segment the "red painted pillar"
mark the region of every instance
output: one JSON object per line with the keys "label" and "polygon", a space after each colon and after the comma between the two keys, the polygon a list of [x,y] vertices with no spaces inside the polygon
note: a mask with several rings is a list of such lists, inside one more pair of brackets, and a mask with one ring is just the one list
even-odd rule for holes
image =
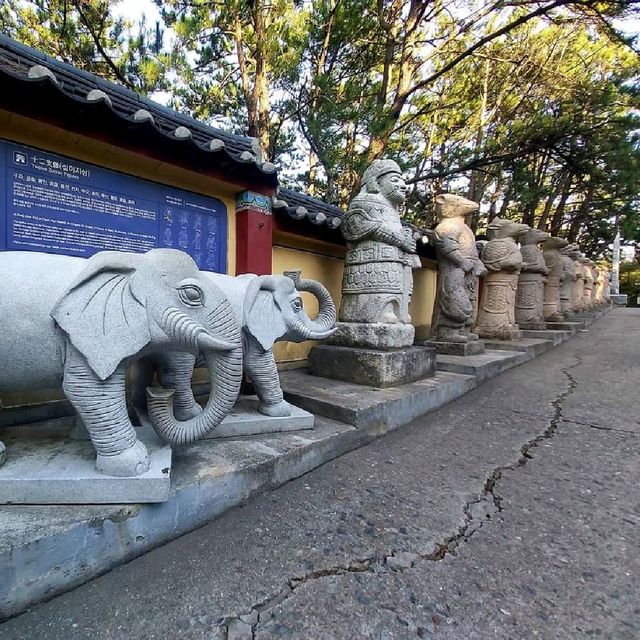
{"label": "red painted pillar", "polygon": [[271,199],[267,196],[249,191],[245,191],[236,195],[236,274],[253,273],[260,275],[272,274],[272,222]]}

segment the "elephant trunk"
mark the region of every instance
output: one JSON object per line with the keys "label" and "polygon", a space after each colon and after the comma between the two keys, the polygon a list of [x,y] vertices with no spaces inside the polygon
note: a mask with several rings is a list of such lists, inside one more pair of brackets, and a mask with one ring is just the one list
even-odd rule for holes
{"label": "elephant trunk", "polygon": [[320,283],[314,280],[304,279],[299,279],[296,284],[298,290],[311,293],[318,299],[319,305],[319,312],[315,319],[302,323],[297,328],[306,339],[323,339],[329,337],[335,330],[335,325],[337,316],[335,305],[328,290]]}
{"label": "elephant trunk", "polygon": [[235,345],[232,349],[220,350],[220,347],[210,346],[204,335],[200,341],[205,362],[209,375],[211,391],[206,405],[201,413],[188,420],[178,421],[174,415],[173,400],[175,390],[162,388],[147,388],[147,402],[149,418],[155,430],[166,441],[173,445],[185,444],[202,438],[219,425],[235,404],[240,388],[242,373],[242,348],[239,329],[229,303],[225,301],[212,313],[207,325],[214,327],[226,342]]}

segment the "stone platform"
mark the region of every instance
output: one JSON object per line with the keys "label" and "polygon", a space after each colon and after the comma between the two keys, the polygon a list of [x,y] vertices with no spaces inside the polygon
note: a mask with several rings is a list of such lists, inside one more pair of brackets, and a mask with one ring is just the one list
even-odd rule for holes
{"label": "stone platform", "polygon": [[467,356],[437,355],[437,370],[473,376],[478,383],[495,376],[534,357],[532,353],[510,350],[491,350],[487,349],[484,353],[473,356]]}
{"label": "stone platform", "polygon": [[47,423],[42,427],[14,427],[3,431],[2,436],[7,447],[6,462],[0,468],[0,504],[93,504],[156,503],[168,500],[171,480],[171,447],[160,441],[155,434],[145,434],[141,438],[150,453],[150,469],[142,475],[133,477],[114,477],[99,473],[95,467],[95,451],[90,441],[73,440],[69,436],[70,427],[64,424],[56,426]]}
{"label": "stone platform", "polygon": [[[309,368],[316,375],[324,378],[380,388],[387,388],[410,383],[433,375],[435,371],[435,349],[413,346],[400,349],[380,350],[331,345],[320,345],[312,348],[308,356]],[[295,400],[293,404],[300,406]]]}
{"label": "stone platform", "polygon": [[554,345],[558,345],[570,338],[573,334],[573,331],[545,330],[527,330],[523,331],[523,338],[541,339],[552,341]]}
{"label": "stone platform", "polygon": [[574,333],[585,328],[585,322],[581,320],[577,320],[573,321],[553,322],[547,322],[545,328],[546,330],[569,331]]}
{"label": "stone platform", "polygon": [[554,347],[553,341],[541,339],[523,338],[522,339],[513,341],[506,341],[494,340],[486,342],[487,348],[492,350],[511,351],[521,351],[526,352],[532,356],[537,356]]}
{"label": "stone platform", "polygon": [[467,376],[437,372],[434,376],[401,386],[383,389],[316,376],[305,370],[293,370],[281,373],[281,382],[285,397],[288,401],[304,408],[313,413],[349,424],[359,429],[375,428],[381,425],[398,426],[409,423],[418,416],[440,407],[475,387],[475,380]]}
{"label": "stone platform", "polygon": [[485,342],[481,340],[477,340],[464,343],[459,343],[439,341],[428,340],[421,343],[425,346],[435,348],[438,354],[465,356],[476,355],[484,352],[485,348]]}
{"label": "stone platform", "polygon": [[[273,417],[261,414],[258,410],[258,396],[241,396],[236,403],[232,411],[228,414],[217,428],[204,437],[204,439],[213,440],[222,438],[250,436],[271,433],[276,433],[314,429],[314,415],[294,405],[289,416]],[[151,434],[155,433],[152,426],[141,416],[137,416],[142,426],[136,428],[138,434]]]}

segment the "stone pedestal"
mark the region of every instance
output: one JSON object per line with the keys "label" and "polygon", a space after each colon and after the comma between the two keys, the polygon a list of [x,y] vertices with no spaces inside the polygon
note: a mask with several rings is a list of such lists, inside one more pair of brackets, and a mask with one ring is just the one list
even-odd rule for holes
{"label": "stone pedestal", "polygon": [[413,346],[395,350],[381,350],[329,345],[321,345],[313,348],[309,354],[309,367],[314,375],[380,388],[386,388],[410,383],[434,375],[436,362],[436,352],[433,348]]}
{"label": "stone pedestal", "polygon": [[68,427],[52,429],[50,424],[40,428],[35,426],[17,427],[6,430],[7,460],[0,470],[0,504],[112,504],[164,502],[169,498],[171,475],[171,447],[160,441],[155,434],[141,437],[149,452],[150,469],[142,475],[130,477],[119,477],[107,476],[96,471],[94,447],[89,440],[74,440],[69,438]]}
{"label": "stone pedestal", "polygon": [[475,329],[479,336],[484,339],[515,340],[521,338],[522,334],[518,326],[515,322],[515,302],[519,273],[510,273],[503,271],[489,273],[484,281],[482,302],[477,324]]}
{"label": "stone pedestal", "polygon": [[463,343],[459,343],[429,340],[424,342],[424,346],[435,348],[438,354],[446,355],[469,356],[484,353],[485,349],[485,344],[483,341],[479,340]]}
{"label": "stone pedestal", "polygon": [[325,343],[330,345],[368,348],[377,349],[388,349],[408,347],[413,345],[415,334],[414,325],[398,323],[391,324],[383,323],[362,323],[339,322],[336,324],[337,330]]}
{"label": "stone pedestal", "polygon": [[515,320],[519,327],[525,329],[545,329],[545,324],[543,314],[543,293],[545,289],[544,285],[545,277],[542,273],[528,272],[523,271],[519,275],[515,306]]}
{"label": "stone pedestal", "polygon": [[626,306],[627,304],[628,298],[627,294],[611,294],[610,297],[611,302],[616,306]]}

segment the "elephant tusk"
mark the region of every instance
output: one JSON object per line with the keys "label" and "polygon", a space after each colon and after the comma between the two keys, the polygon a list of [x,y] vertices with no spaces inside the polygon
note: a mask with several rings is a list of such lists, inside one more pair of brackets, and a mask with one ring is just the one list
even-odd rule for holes
{"label": "elephant tusk", "polygon": [[173,397],[175,393],[175,389],[169,389],[162,387],[147,387],[146,391],[148,400],[153,401],[157,403],[163,403],[171,402]]}
{"label": "elephant tusk", "polygon": [[238,342],[229,342],[215,338],[205,332],[201,332],[197,338],[198,345],[201,350],[230,351],[238,347]]}

